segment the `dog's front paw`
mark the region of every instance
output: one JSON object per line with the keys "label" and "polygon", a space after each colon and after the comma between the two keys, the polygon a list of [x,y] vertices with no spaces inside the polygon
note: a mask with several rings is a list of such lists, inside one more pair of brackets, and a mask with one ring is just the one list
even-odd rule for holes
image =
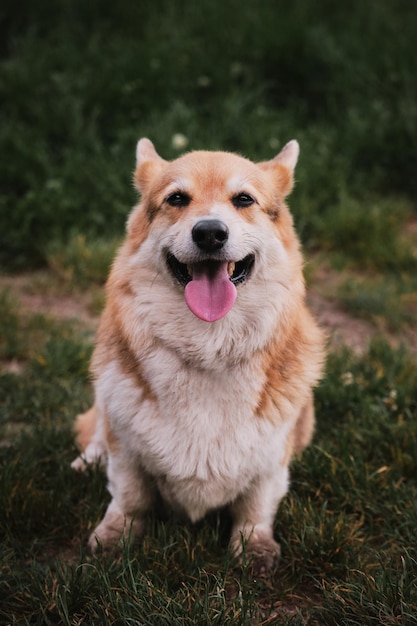
{"label": "dog's front paw", "polygon": [[90,536],[88,542],[88,547],[92,554],[102,551],[108,551],[120,545],[125,534],[125,518],[123,514],[112,511],[107,511],[106,515]]}
{"label": "dog's front paw", "polygon": [[132,543],[137,536],[142,533],[143,527],[143,520],[140,516],[136,517],[125,515],[116,504],[113,500],[109,506],[103,519],[90,536],[88,543],[89,550],[94,554],[101,551],[106,552],[119,548],[126,543]]}
{"label": "dog's front paw", "polygon": [[113,553],[113,551],[118,552],[118,549],[121,549],[122,543],[123,533],[113,530],[100,528],[100,524],[90,535],[87,546],[91,555]]}
{"label": "dog's front paw", "polygon": [[247,565],[251,573],[254,578],[261,578],[266,576],[278,566],[280,560],[281,552],[280,546],[273,538],[256,533],[253,533],[247,540],[242,537],[231,542],[231,546],[232,550],[239,560],[240,565]]}
{"label": "dog's front paw", "polygon": [[281,549],[279,544],[272,539],[265,539],[265,540],[254,542],[249,541],[244,552],[244,560],[246,560],[249,565],[250,570],[254,578],[260,578],[264,577],[274,570],[275,570],[279,563],[281,555]]}

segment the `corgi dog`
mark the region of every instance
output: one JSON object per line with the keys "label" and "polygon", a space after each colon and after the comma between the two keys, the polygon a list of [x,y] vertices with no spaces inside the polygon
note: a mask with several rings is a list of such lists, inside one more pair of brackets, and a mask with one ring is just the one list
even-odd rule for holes
{"label": "corgi dog", "polygon": [[86,463],[102,462],[106,466],[111,503],[89,540],[90,549],[108,548],[124,538],[140,535],[157,492],[174,509],[195,522],[211,511],[228,505],[232,514],[231,550],[237,557],[244,551],[258,575],[275,568],[281,552],[273,534],[274,519],[280,502],[288,490],[290,460],[310,442],[314,426],[313,390],[323,372],[325,338],[306,307],[300,246],[285,199],[291,190],[300,146],[291,140],[274,159],[256,164],[236,154],[195,150],[169,162],[160,157],[149,139],[140,139],[137,148],[137,165],[133,180],[142,197],[127,221],[127,236],[116,257],[106,287],[106,305],[101,318],[91,366],[96,400],[91,410],[77,418],[76,428],[81,454],[72,466],[82,470]]}

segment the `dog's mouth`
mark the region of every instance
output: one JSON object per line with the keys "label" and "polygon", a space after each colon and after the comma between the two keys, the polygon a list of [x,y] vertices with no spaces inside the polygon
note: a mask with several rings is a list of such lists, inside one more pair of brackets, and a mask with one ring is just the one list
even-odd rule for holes
{"label": "dog's mouth", "polygon": [[184,295],[187,305],[196,316],[205,321],[215,321],[225,316],[231,310],[236,298],[236,286],[246,281],[252,272],[255,260],[254,254],[250,254],[238,262],[228,261],[221,261],[210,259],[206,261],[186,264],[179,261],[171,252],[167,257],[167,265],[178,283],[185,287]]}
{"label": "dog's mouth", "polygon": [[[204,271],[209,275],[214,276],[224,264],[224,262],[212,260],[190,264],[181,263],[171,252],[167,257],[167,263],[172,273],[178,282],[184,287],[193,280],[194,273]],[[230,280],[235,286],[245,281],[249,276],[255,261],[254,254],[249,254],[243,260],[236,262],[227,262],[227,273]]]}

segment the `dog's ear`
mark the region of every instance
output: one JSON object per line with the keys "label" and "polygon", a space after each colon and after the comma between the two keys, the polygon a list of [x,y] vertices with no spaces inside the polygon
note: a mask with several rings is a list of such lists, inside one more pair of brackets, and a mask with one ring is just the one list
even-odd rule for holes
{"label": "dog's ear", "polygon": [[160,171],[166,162],[165,160],[158,155],[152,142],[148,138],[143,138],[138,141],[136,152],[136,168],[134,176],[134,182],[138,191],[143,191],[147,186],[155,175]]}
{"label": "dog's ear", "polygon": [[292,174],[293,173],[298,160],[299,152],[300,151],[298,142],[295,140],[290,140],[284,147],[279,154],[275,156],[272,160],[272,162],[276,162],[281,164],[288,168]]}
{"label": "dog's ear", "polygon": [[293,175],[299,154],[299,143],[295,140],[290,140],[283,148],[272,160],[260,163],[259,166],[263,169],[272,172],[281,192],[284,197],[290,193],[293,187],[294,180]]}

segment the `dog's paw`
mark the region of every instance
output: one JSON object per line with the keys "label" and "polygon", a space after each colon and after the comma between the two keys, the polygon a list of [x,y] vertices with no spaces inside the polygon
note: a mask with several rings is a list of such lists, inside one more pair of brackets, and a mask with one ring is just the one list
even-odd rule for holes
{"label": "dog's paw", "polygon": [[124,515],[118,515],[112,514],[111,516],[107,515],[104,518],[91,534],[88,541],[88,548],[91,553],[94,554],[102,552],[108,552],[119,547],[121,547],[124,535],[125,523]]}
{"label": "dog's paw", "polygon": [[117,505],[112,500],[103,519],[90,536],[88,543],[88,547],[91,553],[116,551],[124,545],[133,543],[137,536],[143,533],[143,518],[140,516],[134,517],[125,515]]}
{"label": "dog's paw", "polygon": [[123,533],[118,532],[114,534],[102,533],[96,529],[91,534],[88,540],[87,545],[88,550],[91,555],[98,555],[103,554],[103,555],[116,553],[116,555],[121,551],[122,545]]}
{"label": "dog's paw", "polygon": [[76,471],[85,472],[89,465],[105,467],[107,459],[107,454],[105,449],[103,446],[96,444],[90,444],[71,464],[71,468]]}
{"label": "dog's paw", "polygon": [[240,566],[247,566],[253,578],[263,578],[275,570],[279,563],[281,555],[281,549],[279,544],[270,537],[254,534],[246,540],[241,538],[232,542],[231,547],[233,552],[237,558]]}
{"label": "dog's paw", "polygon": [[260,541],[248,543],[245,550],[244,558],[248,564],[251,573],[254,578],[263,578],[276,569],[279,563],[281,555],[281,549],[279,544],[272,539],[269,539]]}
{"label": "dog's paw", "polygon": [[88,464],[84,457],[80,454],[71,464],[71,468],[76,471],[81,472],[85,472],[87,468]]}
{"label": "dog's paw", "polygon": [[71,468],[75,471],[81,472],[85,472],[89,466],[105,467],[106,459],[102,456],[97,458],[91,459],[88,458],[84,455],[79,455],[71,464]]}

